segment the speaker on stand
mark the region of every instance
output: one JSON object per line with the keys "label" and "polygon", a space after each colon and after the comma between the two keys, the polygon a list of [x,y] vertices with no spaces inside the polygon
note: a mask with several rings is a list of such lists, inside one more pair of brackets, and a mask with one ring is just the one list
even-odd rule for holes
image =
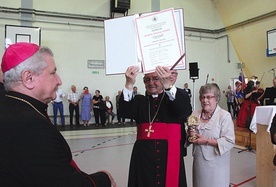
{"label": "speaker on stand", "polygon": [[190,64],[189,62],[189,67],[190,79],[194,80],[193,81],[193,110],[195,110],[195,90],[194,92],[195,88],[195,80],[198,79],[199,79],[199,74],[198,63],[196,62],[191,62]]}

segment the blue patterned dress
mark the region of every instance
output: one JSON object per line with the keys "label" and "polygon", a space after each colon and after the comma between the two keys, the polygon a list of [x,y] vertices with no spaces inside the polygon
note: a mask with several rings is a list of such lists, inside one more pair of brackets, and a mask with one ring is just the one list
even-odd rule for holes
{"label": "blue patterned dress", "polygon": [[89,121],[91,117],[91,112],[90,114],[91,108],[92,95],[90,93],[88,94],[83,94],[81,109],[81,117],[83,121]]}

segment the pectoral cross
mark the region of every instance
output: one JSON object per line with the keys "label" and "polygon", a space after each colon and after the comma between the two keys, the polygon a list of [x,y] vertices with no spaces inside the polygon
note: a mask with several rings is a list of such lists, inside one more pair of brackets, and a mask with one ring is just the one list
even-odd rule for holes
{"label": "pectoral cross", "polygon": [[153,133],[155,131],[151,129],[152,127],[152,125],[150,124],[148,129],[145,129],[145,132],[147,132],[147,137],[150,137],[150,133]]}

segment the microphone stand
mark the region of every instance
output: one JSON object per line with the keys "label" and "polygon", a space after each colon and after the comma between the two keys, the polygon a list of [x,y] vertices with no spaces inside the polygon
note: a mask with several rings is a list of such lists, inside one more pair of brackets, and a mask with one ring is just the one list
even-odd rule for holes
{"label": "microphone stand", "polygon": [[209,74],[207,74],[206,80],[206,84],[207,84],[209,76]]}
{"label": "microphone stand", "polygon": [[189,78],[193,80],[193,95],[192,93],[193,101],[193,110],[195,110],[195,79],[198,79],[198,77],[191,77]]}
{"label": "microphone stand", "polygon": [[[193,100],[193,110],[195,110],[195,79],[199,79],[199,76],[191,77],[190,75],[190,79],[194,80],[193,81],[193,96],[192,94]],[[196,70],[199,71],[199,69]],[[184,54],[185,54],[185,53],[184,52]]]}
{"label": "microphone stand", "polygon": [[273,78],[275,78],[275,69],[276,67],[272,69],[267,72],[273,71]]}
{"label": "microphone stand", "polygon": [[[252,132],[248,127],[249,131],[249,138],[248,142],[249,140],[249,145],[245,146],[247,148],[245,149],[237,152],[240,153],[245,151],[254,152],[252,146],[251,139],[252,141]],[[250,102],[248,108],[249,106],[248,110],[248,114],[249,112],[248,116],[251,116],[251,102],[252,94],[250,97]],[[251,124],[251,121],[250,122]]]}
{"label": "microphone stand", "polygon": [[193,96],[192,94],[193,98],[193,110],[195,110],[195,78],[192,78],[193,82]]}
{"label": "microphone stand", "polygon": [[252,133],[250,129],[249,132],[249,143],[246,147],[245,145],[246,149],[239,151],[237,152],[240,153],[246,151],[252,152],[255,153],[252,147],[251,141],[252,139],[251,140]]}

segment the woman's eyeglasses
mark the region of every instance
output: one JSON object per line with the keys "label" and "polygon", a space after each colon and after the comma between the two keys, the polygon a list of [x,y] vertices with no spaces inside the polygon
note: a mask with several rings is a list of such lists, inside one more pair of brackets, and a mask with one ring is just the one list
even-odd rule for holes
{"label": "woman's eyeglasses", "polygon": [[200,96],[201,101],[202,100],[206,100],[205,99],[209,100],[213,98],[215,98],[215,96]]}

